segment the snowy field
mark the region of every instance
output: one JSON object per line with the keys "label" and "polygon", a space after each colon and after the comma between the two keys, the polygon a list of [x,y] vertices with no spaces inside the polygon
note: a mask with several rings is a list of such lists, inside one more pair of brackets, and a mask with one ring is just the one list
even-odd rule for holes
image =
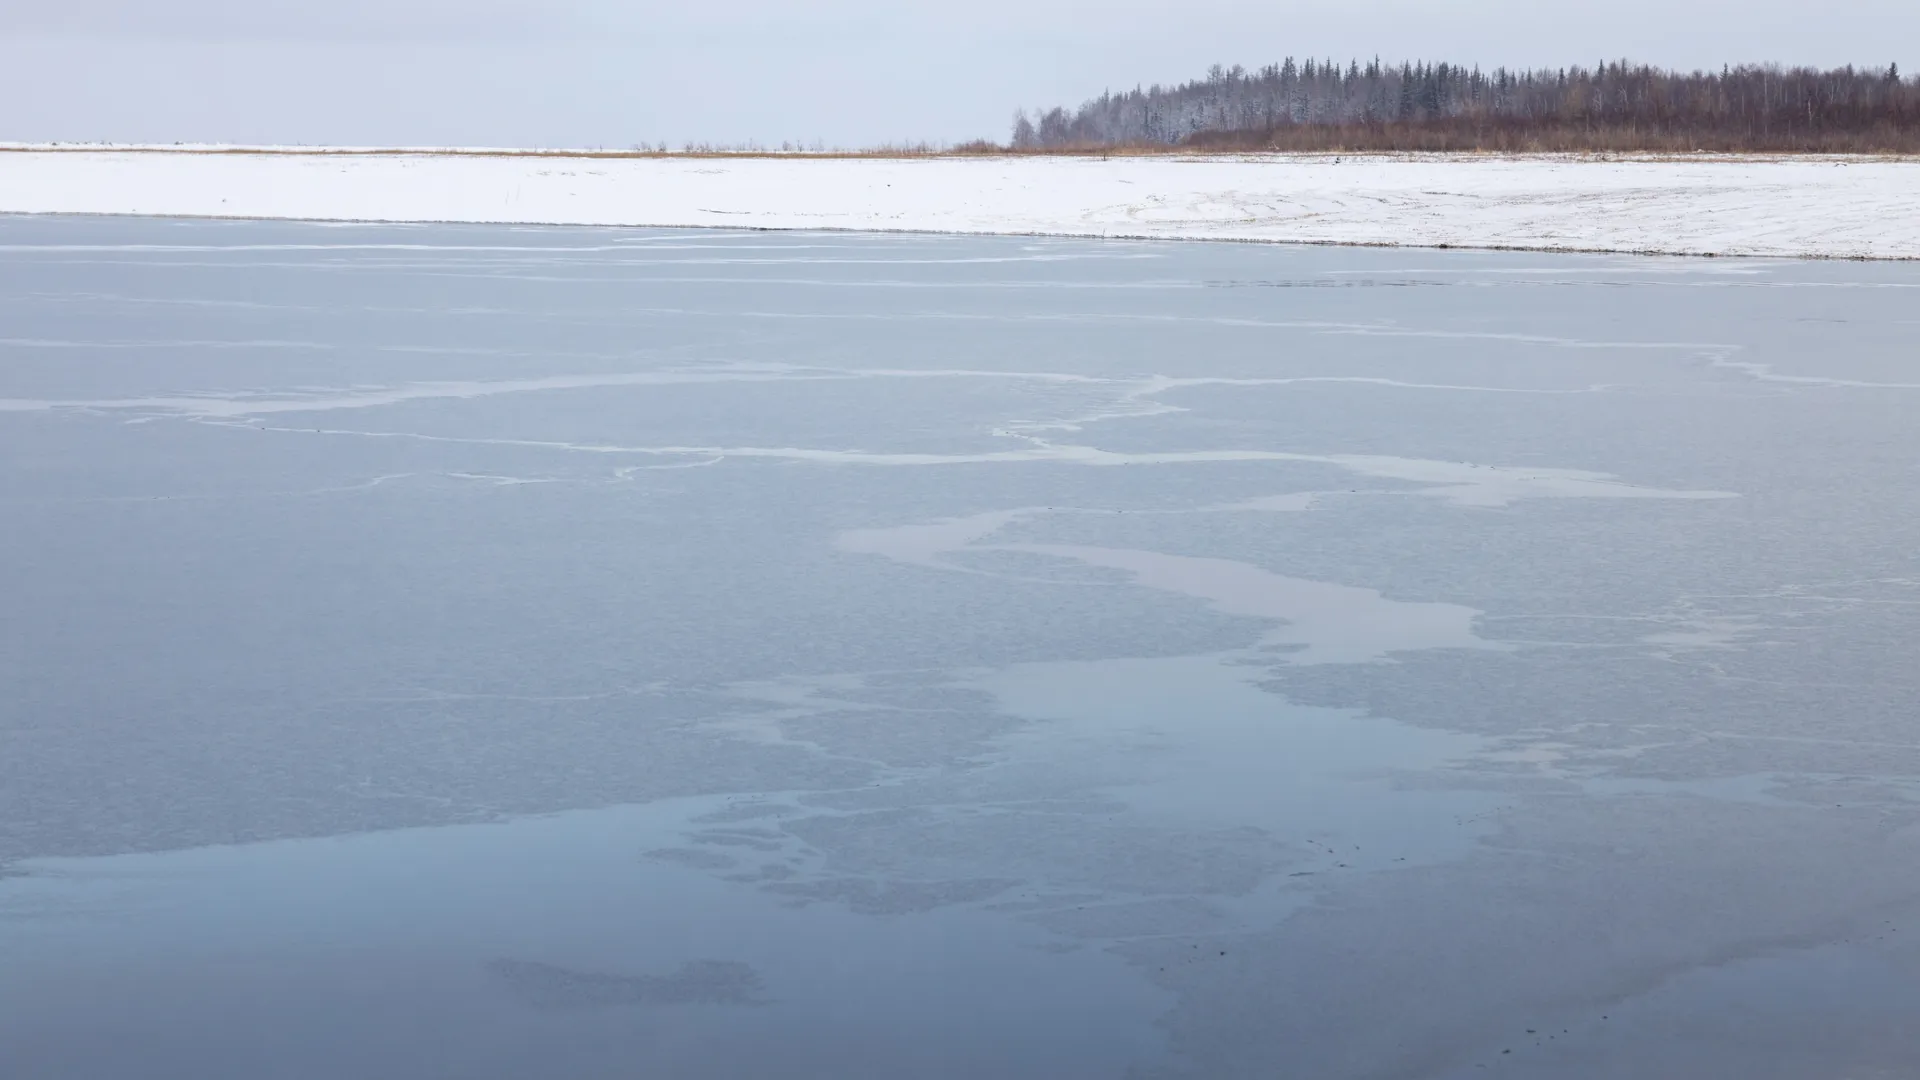
{"label": "snowy field", "polygon": [[1212,239],[1307,243],[1853,258],[1920,258],[1920,160],[1732,158],[1592,160],[1563,157],[1487,158],[1289,156],[1070,158],[641,158],[579,154],[428,151],[382,154],[63,150],[11,147],[0,153],[0,212],[115,214],[340,220],[742,227]]}

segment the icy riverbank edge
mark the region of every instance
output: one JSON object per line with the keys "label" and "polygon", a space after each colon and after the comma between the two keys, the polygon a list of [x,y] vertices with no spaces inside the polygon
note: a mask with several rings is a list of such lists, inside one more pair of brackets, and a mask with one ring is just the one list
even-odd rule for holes
{"label": "icy riverbank edge", "polygon": [[85,214],[405,222],[447,222],[1014,234],[1729,256],[1920,259],[1920,159],[1828,157],[1312,156],[1290,155],[1051,157],[640,156],[591,153],[433,150],[381,152],[284,148],[63,148],[0,146],[0,213]]}

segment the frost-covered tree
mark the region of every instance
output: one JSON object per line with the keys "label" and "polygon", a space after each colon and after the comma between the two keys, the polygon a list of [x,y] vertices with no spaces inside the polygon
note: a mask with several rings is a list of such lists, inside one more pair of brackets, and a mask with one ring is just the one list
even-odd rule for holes
{"label": "frost-covered tree", "polygon": [[1632,149],[1920,149],[1920,82],[1902,78],[1896,64],[1882,72],[1753,65],[1684,73],[1615,61],[1584,68],[1525,70],[1419,62],[1296,60],[1290,57],[1256,70],[1216,65],[1200,81],[1104,93],[1071,111],[1058,107],[1015,119],[1013,142],[1017,148],[1051,149],[1135,144],[1298,147],[1519,148],[1540,144]]}

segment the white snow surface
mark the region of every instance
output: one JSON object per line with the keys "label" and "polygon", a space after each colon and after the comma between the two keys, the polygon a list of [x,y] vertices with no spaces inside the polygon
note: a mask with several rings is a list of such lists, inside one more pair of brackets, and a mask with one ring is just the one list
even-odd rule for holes
{"label": "white snow surface", "polygon": [[1920,259],[1920,159],[1696,156],[1597,159],[1568,156],[1290,155],[1070,157],[625,157],[579,153],[433,150],[376,153],[279,149],[199,150],[0,147],[0,212],[118,214],[285,219],[918,231],[1765,256]]}

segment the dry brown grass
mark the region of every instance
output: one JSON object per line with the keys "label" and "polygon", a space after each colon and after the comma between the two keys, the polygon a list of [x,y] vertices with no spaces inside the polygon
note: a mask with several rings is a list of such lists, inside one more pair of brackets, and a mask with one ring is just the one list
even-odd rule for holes
{"label": "dry brown grass", "polygon": [[980,139],[956,145],[902,144],[860,148],[771,148],[754,145],[691,144],[677,149],[639,147],[620,149],[269,147],[184,145],[179,146],[90,144],[0,145],[0,153],[83,153],[375,157],[434,156],[488,158],[545,158],[609,160],[762,159],[826,160],[867,159],[1198,157],[1259,154],[1342,155],[1438,154],[1468,157],[1560,155],[1674,159],[1702,154],[1747,157],[1847,156],[1893,158],[1920,157],[1920,128],[1888,127],[1867,131],[1785,136],[1753,136],[1737,133],[1655,131],[1570,125],[1534,126],[1467,120],[1437,122],[1291,126],[1272,130],[1202,133],[1180,143],[1092,144],[1017,149]]}
{"label": "dry brown grass", "polygon": [[1536,154],[1679,154],[1694,153],[1784,155],[1910,155],[1920,153],[1920,125],[1882,124],[1859,130],[1778,133],[1674,126],[1663,129],[1628,125],[1595,126],[1572,123],[1533,124],[1461,118],[1413,123],[1292,126],[1268,131],[1237,131],[1198,134],[1180,145],[1187,150],[1334,153],[1386,152]]}

